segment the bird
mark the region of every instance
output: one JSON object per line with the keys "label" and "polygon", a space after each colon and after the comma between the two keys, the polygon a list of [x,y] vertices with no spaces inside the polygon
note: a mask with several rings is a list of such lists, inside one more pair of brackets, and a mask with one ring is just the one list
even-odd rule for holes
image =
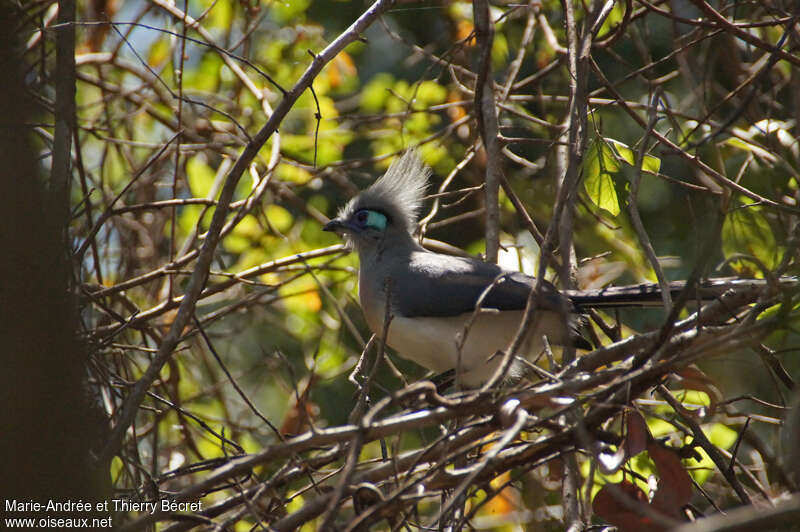
{"label": "bird", "polygon": [[[393,161],[384,175],[349,201],[322,229],[342,236],[357,253],[359,260],[358,286],[360,306],[370,330],[400,355],[440,375],[453,377],[463,388],[475,388],[489,380],[504,358],[497,355],[507,349],[517,334],[530,294],[536,283],[535,277],[475,258],[438,253],[424,248],[414,234],[431,172],[412,148]],[[580,334],[583,308],[655,303],[662,302],[658,285],[646,284],[589,291],[560,292],[550,281],[542,280],[535,308],[535,328],[527,332],[518,351],[521,359],[514,361],[504,379],[510,382],[517,381],[529,371],[522,359],[535,360],[545,349],[545,342],[589,351],[593,345]],[[676,295],[684,286],[680,282],[670,285]],[[721,294],[722,286],[711,295]]]}

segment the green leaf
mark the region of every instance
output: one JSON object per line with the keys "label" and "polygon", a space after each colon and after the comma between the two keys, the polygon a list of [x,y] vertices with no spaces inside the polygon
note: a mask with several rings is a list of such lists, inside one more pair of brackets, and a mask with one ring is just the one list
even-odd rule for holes
{"label": "green leaf", "polygon": [[635,166],[635,155],[633,151],[625,144],[619,141],[608,138],[610,139],[605,139],[611,147],[613,147],[615,153],[625,162],[632,166]]}
{"label": "green leaf", "polygon": [[399,80],[392,85],[393,94],[391,94],[387,97],[385,110],[389,113],[405,112],[408,108],[408,104],[413,94],[412,88],[406,80]]}
{"label": "green leaf", "polygon": [[389,97],[388,88],[392,87],[394,83],[394,77],[390,74],[386,73],[382,73],[377,75],[365,85],[362,91],[360,104],[363,111],[368,112],[377,112],[382,111]]}
{"label": "green leaf", "polygon": [[274,229],[282,233],[288,231],[294,223],[294,219],[288,210],[276,204],[272,204],[267,206],[265,210],[268,221]]}
{"label": "green leaf", "polygon": [[148,65],[159,65],[169,59],[170,47],[168,40],[163,38],[161,39],[156,39],[152,44],[148,52]]}
{"label": "green leaf", "polygon": [[197,91],[208,92],[215,92],[219,90],[219,83],[223,62],[219,55],[215,53],[205,53],[202,57],[199,65],[195,68],[186,70],[183,77],[185,85]]}
{"label": "green leaf", "polygon": [[625,8],[621,4],[616,4],[609,13],[604,22],[598,34],[598,39],[604,39],[610,36],[608,32],[622,21],[624,17]]}
{"label": "green leaf", "polygon": [[447,94],[446,88],[438,84],[434,81],[427,80],[420,83],[420,84],[416,92],[416,101],[419,106],[426,106],[440,104],[446,100]]}
{"label": "green leaf", "polygon": [[186,163],[186,172],[192,195],[195,197],[205,198],[212,188],[215,178],[215,171],[206,163],[205,156],[199,155],[190,158]]}
{"label": "green leaf", "polygon": [[286,181],[301,185],[308,183],[313,177],[309,171],[303,168],[283,163],[280,163],[276,169],[276,176],[282,181]]}
{"label": "green leaf", "polygon": [[230,28],[231,26],[234,14],[233,11],[233,2],[218,2],[214,0],[207,0],[203,3],[207,4],[205,9],[211,8],[208,18],[209,26],[213,28],[226,29]]}
{"label": "green leaf", "polygon": [[[738,433],[722,423],[716,423],[710,427],[703,427],[705,433],[713,445],[720,449],[727,450],[735,443]],[[703,448],[699,447],[696,448],[701,458],[699,461],[693,463],[690,470],[690,474],[698,484],[703,484],[711,475],[716,467],[713,461]]]}
{"label": "green leaf", "polygon": [[708,436],[710,442],[720,449],[729,449],[735,442],[738,436],[737,432],[729,427],[721,423],[715,423],[712,427],[709,435]]}
{"label": "green leaf", "polygon": [[[210,216],[206,210],[205,221],[202,225],[199,218],[204,209],[204,207],[200,205],[187,205],[180,208],[178,219],[178,227],[183,237],[189,234],[201,223],[199,231],[202,231],[204,227],[207,227]],[[169,230],[165,225],[165,231]]]}
{"label": "green leaf", "polygon": [[645,172],[656,174],[660,171],[660,158],[650,155],[645,154],[642,166],[642,170]]}
{"label": "green leaf", "polygon": [[496,33],[492,42],[491,57],[492,69],[501,69],[506,63],[509,53],[509,46],[506,37],[501,33]]}
{"label": "green leaf", "polygon": [[292,0],[288,1],[274,2],[271,7],[272,16],[279,25],[282,25],[290,22],[294,19],[305,19],[302,16],[308,8],[311,3],[311,0]]}
{"label": "green leaf", "polygon": [[613,216],[617,216],[620,212],[620,204],[615,188],[613,176],[620,171],[620,165],[609,146],[601,141],[595,141],[589,147],[585,155],[584,168],[584,185],[587,193],[594,204],[607,211]]}
{"label": "green leaf", "polygon": [[[636,154],[627,145],[614,139],[606,139],[613,148],[617,155],[626,163],[634,167],[636,166]],[[650,173],[657,174],[660,169],[660,158],[651,155],[645,154],[643,163],[642,164],[642,171]]]}
{"label": "green leaf", "polygon": [[117,456],[113,456],[110,466],[110,477],[113,482],[117,482],[120,476],[124,471],[124,464],[122,460]]}
{"label": "green leaf", "polygon": [[[722,227],[722,249],[727,260],[737,255],[748,255],[758,258],[767,268],[772,269],[777,266],[779,256],[777,243],[771,227],[758,206],[748,206],[734,209],[727,216]],[[758,268],[754,268],[754,264],[743,261],[732,261],[731,266],[743,273],[759,275]]]}
{"label": "green leaf", "polygon": [[774,162],[778,160],[772,153],[754,143],[748,142],[739,138],[732,137],[725,140],[726,144],[735,148],[752,153],[770,162]]}
{"label": "green leaf", "polygon": [[257,220],[253,215],[247,215],[242,219],[228,236],[222,241],[226,251],[238,254],[243,253],[250,248],[255,246],[260,238],[264,233]]}

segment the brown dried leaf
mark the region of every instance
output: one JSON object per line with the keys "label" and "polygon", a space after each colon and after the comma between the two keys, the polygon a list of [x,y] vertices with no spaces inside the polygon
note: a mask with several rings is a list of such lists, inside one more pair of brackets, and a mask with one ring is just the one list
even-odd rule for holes
{"label": "brown dried leaf", "polygon": [[656,441],[652,441],[647,447],[649,455],[653,461],[659,474],[658,489],[655,494],[651,505],[661,512],[674,518],[683,518],[682,509],[688,502],[692,494],[692,485],[691,480],[677,453],[673,450],[663,446]]}
{"label": "brown dried leaf", "polygon": [[631,410],[626,413],[627,431],[624,444],[626,454],[628,458],[635,456],[646,449],[649,442],[652,438],[644,418],[637,410]]}
{"label": "brown dried leaf", "polygon": [[648,442],[651,438],[650,432],[642,415],[638,411],[633,410],[626,412],[626,432],[624,440],[614,453],[598,453],[597,460],[601,472],[607,475],[615,473],[620,467],[632,457],[645,450]]}
{"label": "brown dried leaf", "polygon": [[647,500],[647,496],[641,489],[631,482],[624,481],[617,484],[607,484],[602,487],[593,500],[592,506],[594,513],[606,521],[618,527],[621,532],[657,532],[664,529],[655,524],[652,520],[635,509],[635,505],[641,505],[642,508],[650,506]]}
{"label": "brown dried leaf", "polygon": [[316,419],[320,408],[309,398],[311,389],[316,380],[315,375],[308,379],[299,397],[293,393],[289,400],[288,409],[280,428],[281,435],[292,436],[305,432],[311,427],[311,423]]}

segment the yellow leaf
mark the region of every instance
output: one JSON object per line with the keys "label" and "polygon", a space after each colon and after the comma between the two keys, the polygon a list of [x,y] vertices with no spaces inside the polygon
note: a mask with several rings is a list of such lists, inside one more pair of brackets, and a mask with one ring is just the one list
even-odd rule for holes
{"label": "yellow leaf", "polygon": [[287,209],[275,204],[271,204],[266,207],[266,215],[269,222],[274,229],[281,233],[288,231],[292,226],[294,222],[293,218]]}
{"label": "yellow leaf", "polygon": [[276,170],[278,178],[283,181],[286,181],[302,185],[307,183],[312,178],[312,174],[308,171],[302,168],[284,163],[278,165]]}
{"label": "yellow leaf", "polygon": [[[474,27],[471,21],[465,20],[459,20],[457,24],[456,35],[456,39],[460,41],[468,38],[472,34]],[[474,44],[474,37],[466,44],[470,45]]]}
{"label": "yellow leaf", "polygon": [[318,292],[316,282],[309,276],[304,276],[280,287],[279,292],[285,304],[290,312],[299,313],[317,313],[322,307],[322,302]]}
{"label": "yellow leaf", "polygon": [[492,480],[490,483],[493,488],[497,489],[502,487],[501,491],[489,500],[483,507],[482,513],[494,515],[507,515],[515,511],[519,506],[519,502],[518,497],[511,485],[508,483],[511,477],[510,472],[505,472]]}

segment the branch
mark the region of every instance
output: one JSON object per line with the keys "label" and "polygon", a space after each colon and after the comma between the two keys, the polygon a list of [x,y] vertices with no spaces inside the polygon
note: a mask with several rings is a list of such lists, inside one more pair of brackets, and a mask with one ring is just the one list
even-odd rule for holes
{"label": "branch", "polygon": [[[608,13],[607,4],[603,9],[599,0],[593,1],[586,14],[580,33],[572,1],[564,1],[568,41],[567,47],[570,94],[569,112],[565,125],[568,135],[568,145],[566,149],[559,147],[557,152],[566,159],[559,165],[564,173],[560,183],[557,208],[551,224],[557,227],[562,260],[561,269],[561,282],[568,288],[573,288],[577,272],[577,263],[573,242],[575,206],[587,139],[588,107],[588,88],[589,65],[593,35],[592,28],[600,26]],[[568,454],[564,461],[564,482],[562,488],[562,505],[564,512],[564,523],[569,531],[583,530],[586,520],[581,516],[579,491],[581,477],[574,454]],[[575,360],[575,346],[567,344],[561,356],[565,364]],[[569,311],[562,305],[562,319],[567,323]],[[580,413],[569,419],[580,425]]]}
{"label": "branch", "polygon": [[674,529],[674,532],[719,532],[739,530],[774,530],[778,529],[791,530],[800,520],[800,494],[795,493],[790,499],[777,504],[773,508],[750,505],[730,510],[725,514],[713,515],[682,526]]}
{"label": "branch", "polygon": [[[717,24],[736,36],[738,38],[756,47],[764,50],[776,55],[781,59],[790,62],[796,67],[800,67],[800,58],[782,50],[780,46],[774,46],[756,37],[744,29],[736,25],[732,24],[722,15],[706,2],[702,0],[692,0],[692,3],[708,15],[710,19],[715,20]],[[791,25],[795,24],[797,19],[786,23]]]}
{"label": "branch", "polygon": [[475,110],[478,127],[487,155],[486,182],[486,261],[496,263],[499,249],[499,185],[503,176],[501,162],[502,158],[501,147],[498,140],[498,125],[491,70],[491,51],[494,33],[494,28],[489,18],[488,2],[484,0],[474,0],[473,5],[473,13],[475,24],[476,38],[480,51],[478,74],[475,86]]}
{"label": "branch", "polygon": [[59,26],[56,31],[55,116],[55,125],[52,154],[51,179],[51,187],[54,193],[53,198],[55,202],[54,209],[65,222],[69,209],[69,198],[71,167],[71,141],[75,124],[76,111],[75,98],[76,94],[75,75],[75,0],[59,0],[58,20]]}
{"label": "branch", "polygon": [[669,314],[672,308],[672,300],[667,279],[656,255],[655,250],[647,233],[640,215],[638,207],[639,188],[642,174],[642,168],[651,134],[657,121],[657,109],[659,94],[653,96],[653,105],[651,109],[647,129],[643,138],[637,154],[635,170],[631,179],[628,206],[628,210],[633,228],[637,235],[647,258],[656,275],[661,291],[665,314]]}

